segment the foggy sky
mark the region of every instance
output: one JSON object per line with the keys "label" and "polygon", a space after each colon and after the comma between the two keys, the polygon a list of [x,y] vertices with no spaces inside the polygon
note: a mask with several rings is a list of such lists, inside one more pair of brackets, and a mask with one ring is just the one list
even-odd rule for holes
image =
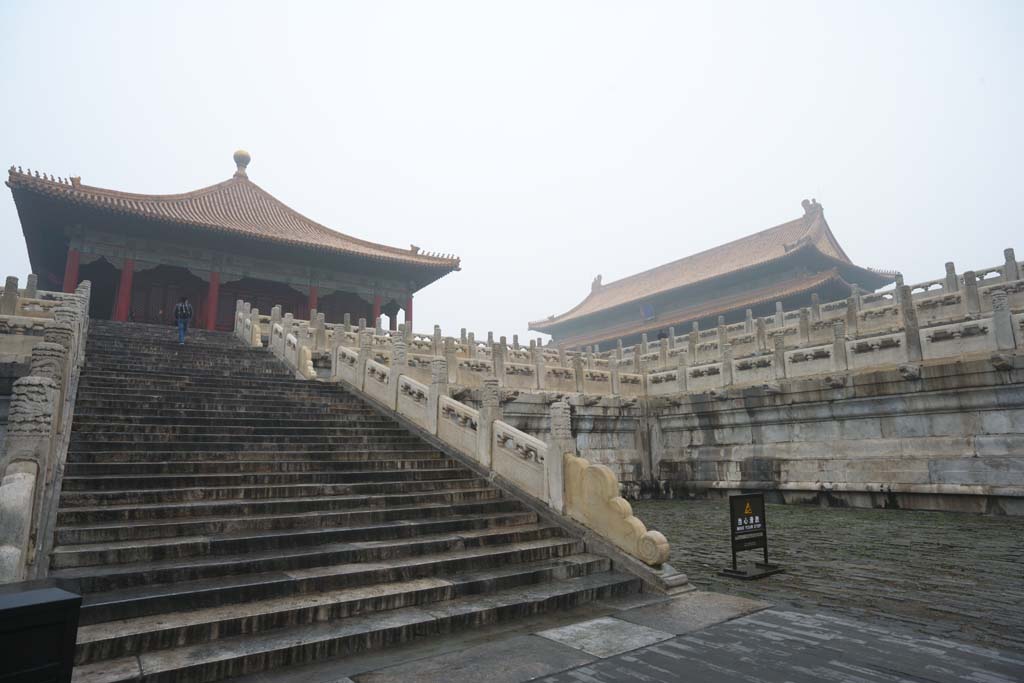
{"label": "foggy sky", "polygon": [[[461,255],[464,267],[416,295],[415,327],[527,335],[527,321],[563,312],[582,300],[598,272],[605,283],[800,216],[800,200],[816,196],[839,242],[857,264],[902,271],[909,282],[941,277],[947,259],[961,270],[1001,264],[1003,247],[1013,246],[1024,260],[1020,212],[1024,67],[1024,2],[662,3],[649,2],[124,2],[53,3],[0,1],[0,37],[5,63],[0,79],[0,161],[63,176],[80,175],[84,184],[142,193],[178,193],[230,178],[235,148],[251,151],[250,179],[309,218],[354,236],[404,248],[410,245]],[[0,274],[25,275],[30,269],[14,204],[6,187],[0,200]]]}

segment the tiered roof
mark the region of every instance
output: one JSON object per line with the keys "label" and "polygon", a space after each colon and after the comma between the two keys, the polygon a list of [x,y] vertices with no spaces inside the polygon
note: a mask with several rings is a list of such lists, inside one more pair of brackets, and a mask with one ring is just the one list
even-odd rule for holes
{"label": "tiered roof", "polygon": [[669,312],[659,312],[658,322],[637,323],[635,331],[693,320],[769,300],[775,300],[819,286],[831,280],[840,281],[846,276],[863,287],[874,289],[894,281],[894,273],[863,268],[852,263],[832,233],[817,202],[804,200],[805,214],[799,218],[710,249],[607,284],[601,284],[599,276],[595,281],[590,294],[579,304],[565,313],[529,323],[531,329],[550,333],[554,328],[629,304],[637,304],[653,296],[702,284],[758,266],[787,258],[798,252],[815,251],[833,265],[833,269],[799,278],[801,282],[787,280],[737,297],[704,301]]}
{"label": "tiered roof", "polygon": [[45,196],[62,203],[92,207],[137,218],[187,226],[213,232],[233,234],[253,239],[360,257],[372,260],[442,269],[446,271],[459,270],[460,260],[456,256],[421,253],[418,247],[401,249],[358,239],[326,227],[298,213],[249,180],[246,170],[250,157],[247,153],[240,151],[235,154],[237,169],[233,177],[217,184],[182,194],[152,195],[131,193],[83,185],[78,177],[63,179],[10,167],[7,184],[14,192],[23,191]]}

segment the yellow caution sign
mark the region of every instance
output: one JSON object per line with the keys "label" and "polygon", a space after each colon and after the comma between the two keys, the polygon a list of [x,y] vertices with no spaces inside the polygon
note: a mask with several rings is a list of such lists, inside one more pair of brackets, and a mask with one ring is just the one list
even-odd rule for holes
{"label": "yellow caution sign", "polygon": [[745,506],[744,513],[742,514],[746,515],[750,515],[752,514],[752,510],[751,506],[749,502],[747,502]]}

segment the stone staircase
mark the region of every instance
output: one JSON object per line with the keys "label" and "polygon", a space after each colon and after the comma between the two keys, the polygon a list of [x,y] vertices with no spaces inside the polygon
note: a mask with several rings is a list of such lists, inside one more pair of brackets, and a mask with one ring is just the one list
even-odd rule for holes
{"label": "stone staircase", "polygon": [[175,332],[168,327],[92,321],[60,501],[51,576],[78,580],[84,596],[74,676],[77,681],[209,681],[334,657],[423,637],[578,605],[641,590],[638,578],[613,571],[607,558],[586,553],[581,542],[360,401],[335,385],[294,380],[270,353],[245,348],[228,333],[193,332],[186,347],[177,346]]}

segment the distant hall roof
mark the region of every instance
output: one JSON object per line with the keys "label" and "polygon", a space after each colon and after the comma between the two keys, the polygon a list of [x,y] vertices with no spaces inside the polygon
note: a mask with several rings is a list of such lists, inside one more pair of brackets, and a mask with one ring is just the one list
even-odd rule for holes
{"label": "distant hall roof", "polygon": [[714,279],[722,276],[781,259],[800,249],[814,249],[838,265],[845,265],[863,272],[866,278],[859,284],[878,287],[893,280],[892,274],[855,266],[838,243],[825,220],[821,205],[814,201],[803,200],[804,216],[782,224],[607,284],[601,284],[600,279],[595,280],[591,293],[577,306],[562,314],[530,323],[530,328],[545,332],[552,326],[579,319],[626,304],[642,301],[652,296]]}
{"label": "distant hall roof", "polygon": [[358,239],[330,229],[298,213],[248,179],[246,168],[250,159],[248,153],[240,150],[233,155],[238,168],[232,178],[216,184],[183,194],[151,195],[130,193],[83,185],[78,178],[60,179],[11,167],[7,184],[12,190],[23,190],[68,203],[94,207],[145,219],[181,224],[201,229],[250,237],[257,240],[275,242],[381,261],[448,270],[459,270],[460,261],[456,256],[421,253],[417,247],[401,249]]}

